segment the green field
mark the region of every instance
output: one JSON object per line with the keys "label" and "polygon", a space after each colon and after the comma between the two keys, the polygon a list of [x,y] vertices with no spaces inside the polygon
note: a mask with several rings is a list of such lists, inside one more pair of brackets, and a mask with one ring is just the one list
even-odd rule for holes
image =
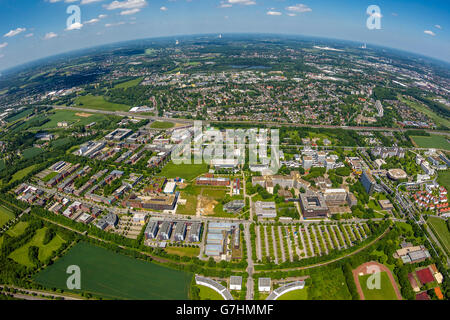
{"label": "green field", "polygon": [[65,242],[59,235],[55,235],[55,236],[50,242],[45,245],[43,243],[47,227],[37,230],[33,238],[28,243],[12,252],[9,256],[10,258],[18,263],[28,267],[33,267],[34,263],[30,260],[28,254],[28,250],[30,246],[34,246],[39,247],[39,255],[38,257],[41,262],[45,261],[47,258],[51,257],[53,251],[57,250]]}
{"label": "green field", "polygon": [[125,89],[139,85],[140,83],[143,79],[142,77],[131,80],[123,82],[118,84],[113,87],[116,88],[120,88]]}
{"label": "green field", "polygon": [[437,124],[435,125],[442,125],[446,127],[450,127],[450,121],[445,118],[440,116],[434,112],[426,106],[420,103],[418,103],[402,97],[399,97],[399,100],[416,110],[425,114]]}
{"label": "green field", "polygon": [[199,255],[200,251],[200,248],[192,247],[169,247],[165,250],[170,254],[175,254],[181,256],[195,257]]}
{"label": "green field", "polygon": [[8,209],[2,206],[0,206],[0,227],[1,227],[7,223],[7,222],[15,217],[14,213],[12,212]]}
{"label": "green field", "polygon": [[277,299],[278,300],[306,300],[308,299],[307,290],[305,287],[304,289],[300,289],[291,291],[284,294]]}
{"label": "green field", "polygon": [[437,181],[440,185],[444,186],[447,190],[450,190],[450,170],[445,170],[447,171],[438,171],[438,177]]}
{"label": "green field", "polygon": [[25,231],[28,225],[28,222],[20,221],[13,227],[11,228],[6,232],[9,236],[14,237],[16,237],[22,235]]}
{"label": "green field", "polygon": [[419,147],[424,148],[434,148],[439,149],[450,150],[450,143],[448,142],[446,137],[441,135],[432,135],[428,136],[410,136],[413,140]]}
{"label": "green field", "polygon": [[446,221],[439,218],[433,217],[429,217],[427,220],[428,226],[429,224],[433,231],[436,235],[439,241],[445,249],[447,253],[450,253],[450,233],[447,226],[447,222]]}
{"label": "green field", "polygon": [[80,96],[75,99],[74,102],[77,107],[92,109],[112,111],[129,111],[130,107],[126,105],[113,103],[106,101],[103,96],[98,96],[87,95],[83,96]]}
{"label": "green field", "polygon": [[34,170],[34,168],[39,164],[36,164],[25,168],[21,170],[20,170],[13,175],[12,178],[9,183],[12,183],[23,178],[28,174]]}
{"label": "green field", "polygon": [[199,295],[201,300],[224,300],[224,299],[219,293],[212,289],[208,287],[201,285],[197,285],[197,286],[200,290]]}
{"label": "green field", "polygon": [[31,108],[27,108],[29,109],[26,109],[17,114],[7,118],[6,121],[10,123],[25,117],[29,115],[33,112],[33,109]]}
{"label": "green field", "polygon": [[386,272],[381,272],[381,278],[380,289],[367,289],[367,279],[372,275],[364,275],[359,277],[359,281],[361,285],[363,292],[365,300],[398,300],[388,275]]}
{"label": "green field", "polygon": [[78,265],[81,270],[81,286],[83,291],[110,299],[118,299],[179,300],[188,299],[189,286],[192,278],[192,274],[172,269],[152,263],[139,260],[93,245],[82,242],[74,246],[67,254],[39,273],[34,277],[34,281],[51,288],[67,289],[66,283],[67,277],[66,270],[69,265]]}
{"label": "green field", "polygon": [[202,174],[208,172],[208,164],[183,164],[177,165],[172,162],[170,162],[165,165],[160,174],[160,175],[170,179],[171,178],[175,178],[179,177],[189,181]]}
{"label": "green field", "polygon": [[4,169],[6,166],[5,165],[5,161],[2,159],[0,159],[0,171]]}
{"label": "green field", "polygon": [[189,215],[194,215],[196,214],[197,202],[197,196],[195,195],[185,193],[181,190],[180,198],[182,199],[186,199],[186,203],[187,204],[183,205],[178,204],[176,213],[178,214]]}
{"label": "green field", "polygon": [[48,115],[49,121],[39,128],[46,129],[57,128],[58,122],[66,122],[70,125],[85,125],[89,124],[93,122],[98,122],[106,119],[106,116],[101,114],[90,114],[88,113],[84,116],[79,116],[83,113],[81,112],[69,110],[59,110],[59,109]]}
{"label": "green field", "polygon": [[150,125],[151,128],[158,129],[169,129],[174,127],[176,125],[172,122],[156,121]]}
{"label": "green field", "polygon": [[26,159],[30,159],[44,152],[45,151],[40,148],[33,147],[26,149],[23,152],[23,158]]}

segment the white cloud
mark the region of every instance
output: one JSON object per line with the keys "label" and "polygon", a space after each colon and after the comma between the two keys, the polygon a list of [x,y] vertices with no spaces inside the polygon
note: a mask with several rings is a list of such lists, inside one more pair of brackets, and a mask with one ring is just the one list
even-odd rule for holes
{"label": "white cloud", "polygon": [[231,6],[235,4],[238,5],[255,5],[256,3],[256,1],[252,0],[227,0],[227,2],[221,2],[221,4],[219,7],[224,8],[233,7]]}
{"label": "white cloud", "polygon": [[142,8],[148,5],[146,0],[130,0],[118,1],[116,0],[107,5],[103,6],[108,10],[123,9],[131,9]]}
{"label": "white cloud", "polygon": [[439,29],[443,29],[442,28],[441,26],[436,24],[435,27]]}
{"label": "white cloud", "polygon": [[125,22],[121,21],[122,22],[114,23],[109,23],[105,24],[105,27],[109,27],[107,28],[117,26],[125,24]]}
{"label": "white cloud", "polygon": [[0,49],[4,48],[9,45],[8,44],[7,42],[6,42],[0,44]]}
{"label": "white cloud", "polygon": [[21,33],[26,31],[26,28],[20,28],[19,26],[19,28],[12,30],[11,30],[3,36],[6,37],[12,37],[17,35]]}
{"label": "white cloud", "polygon": [[167,7],[163,6],[159,9],[162,11],[166,11],[169,9]]}
{"label": "white cloud", "polygon": [[81,3],[82,5],[87,4],[98,2],[102,1],[104,0],[82,0]]}
{"label": "white cloud", "polygon": [[282,15],[282,14],[281,12],[273,11],[269,11],[268,10],[267,15],[278,16]]}
{"label": "white cloud", "polygon": [[132,9],[126,10],[125,10],[120,13],[120,15],[130,15],[135,14],[139,12],[140,12],[141,9],[137,8]]}
{"label": "white cloud", "polygon": [[424,33],[429,35],[434,36],[436,35],[433,31],[429,30],[425,30]]}
{"label": "white cloud", "polygon": [[44,40],[48,40],[54,38],[58,36],[57,34],[53,32],[50,32],[46,34],[44,38]]}
{"label": "white cloud", "polygon": [[96,18],[94,18],[90,20],[84,22],[84,24],[92,24],[96,23],[100,21],[100,19]]}
{"label": "white cloud", "polygon": [[80,30],[83,26],[83,24],[78,22],[76,22],[72,24],[65,29],[67,31],[76,30]]}
{"label": "white cloud", "polygon": [[27,34],[24,36],[27,38],[32,37],[35,35],[32,33]]}
{"label": "white cloud", "polygon": [[291,6],[286,7],[286,10],[292,12],[299,13],[310,12],[313,10],[306,5],[304,4],[296,4]]}

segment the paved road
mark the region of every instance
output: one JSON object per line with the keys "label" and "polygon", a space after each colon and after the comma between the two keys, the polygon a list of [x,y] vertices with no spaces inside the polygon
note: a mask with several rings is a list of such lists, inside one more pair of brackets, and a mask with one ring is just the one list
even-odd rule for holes
{"label": "paved road", "polygon": [[248,265],[247,270],[248,275],[247,282],[247,288],[246,299],[249,300],[253,300],[254,294],[254,282],[253,280],[254,266],[252,254],[251,240],[250,233],[250,227],[248,224],[244,226],[244,233],[247,249],[247,261]]}
{"label": "paved road", "polygon": [[37,290],[22,288],[14,286],[6,285],[0,285],[0,289],[8,288],[11,289],[15,289],[22,292],[16,294],[10,293],[12,292],[6,292],[13,295],[14,296],[22,296],[18,298],[29,300],[47,300],[47,299],[40,297],[35,296],[31,296],[29,295],[35,294],[44,296],[49,297],[57,297],[62,298],[65,300],[83,300],[82,298],[78,298],[73,296],[60,294],[58,293],[50,292],[39,290]]}

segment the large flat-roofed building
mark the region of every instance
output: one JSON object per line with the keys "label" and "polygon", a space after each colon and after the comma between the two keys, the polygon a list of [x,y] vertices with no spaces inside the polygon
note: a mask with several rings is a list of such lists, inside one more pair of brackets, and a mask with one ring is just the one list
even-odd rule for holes
{"label": "large flat-roofed building", "polygon": [[330,206],[337,206],[345,204],[347,204],[347,200],[348,194],[346,190],[344,189],[326,189],[323,194],[326,204]]}
{"label": "large flat-roofed building", "polygon": [[172,223],[168,221],[163,221],[160,227],[159,236],[160,240],[169,240],[172,232]]}
{"label": "large flat-roofed building", "polygon": [[200,240],[202,225],[203,224],[199,222],[195,222],[191,224],[189,235],[189,241],[192,242],[199,242]]}
{"label": "large flat-roofed building", "polygon": [[373,193],[374,189],[375,189],[376,181],[373,177],[372,174],[367,171],[364,171],[361,176],[360,180],[366,191],[369,195]]}
{"label": "large flat-roofed building", "polygon": [[230,279],[230,290],[241,290],[242,288],[242,276],[231,276]]}
{"label": "large flat-roofed building", "polygon": [[238,163],[239,165],[238,159],[211,159],[210,164],[211,165],[217,170],[234,170],[238,167]]}
{"label": "large flat-roofed building", "polygon": [[229,186],[230,184],[230,180],[229,178],[219,177],[215,177],[212,175],[205,175],[207,176],[197,178],[196,180],[196,184],[198,185],[202,185],[221,186]]}
{"label": "large flat-roofed building", "polygon": [[184,241],[185,239],[187,228],[187,226],[185,222],[181,221],[177,222],[176,223],[175,231],[174,233],[174,237],[176,241]]}
{"label": "large flat-roofed building", "polygon": [[258,281],[258,288],[259,292],[270,292],[271,288],[271,278],[259,278]]}
{"label": "large flat-roofed building", "polygon": [[172,210],[175,208],[179,193],[177,192],[174,194],[154,195],[146,196],[140,195],[142,196],[131,195],[121,203],[126,207],[139,208],[151,209],[156,210]]}
{"label": "large flat-roofed building", "polygon": [[216,256],[216,257],[221,255],[223,251],[223,247],[222,245],[214,244],[207,244],[205,247],[205,254],[208,256]]}
{"label": "large flat-roofed building", "polygon": [[147,225],[146,229],[145,230],[145,238],[148,239],[155,239],[157,235],[159,228],[159,226],[158,221],[150,221]]}
{"label": "large flat-roofed building", "polygon": [[255,204],[255,213],[258,217],[265,218],[275,218],[277,215],[276,206],[274,202],[270,202],[256,201]]}
{"label": "large flat-roofed building", "polygon": [[307,191],[306,193],[300,194],[300,204],[303,217],[324,217],[328,216],[329,210],[328,206],[326,204],[324,197],[319,193],[315,193],[311,191]]}
{"label": "large flat-roofed building", "polygon": [[132,131],[133,130],[122,128],[117,128],[117,129],[106,135],[105,138],[107,140],[115,140],[119,141],[123,139],[129,135]]}

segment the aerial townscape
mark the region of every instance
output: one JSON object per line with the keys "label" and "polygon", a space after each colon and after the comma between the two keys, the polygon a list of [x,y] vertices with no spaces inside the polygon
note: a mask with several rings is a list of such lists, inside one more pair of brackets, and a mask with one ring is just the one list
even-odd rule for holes
{"label": "aerial townscape", "polygon": [[[445,62],[396,50],[347,41],[268,34],[225,34],[156,38],[96,47],[60,55],[1,71],[0,92],[0,299],[91,300],[450,300],[450,226],[450,65]],[[81,269],[81,287],[68,285],[69,265]],[[369,283],[376,274],[380,285],[374,289]],[[244,133],[242,141],[232,134]],[[188,156],[179,162],[180,151]]]}

